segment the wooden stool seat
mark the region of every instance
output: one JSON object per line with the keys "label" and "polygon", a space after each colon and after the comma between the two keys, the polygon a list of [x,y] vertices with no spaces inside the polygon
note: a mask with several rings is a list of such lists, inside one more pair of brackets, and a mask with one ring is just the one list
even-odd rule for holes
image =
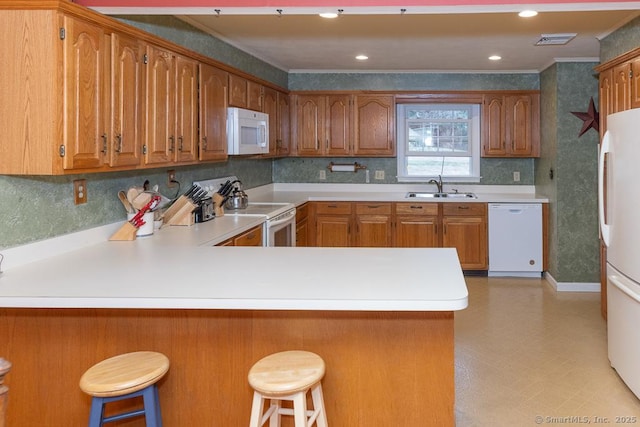
{"label": "wooden stool seat", "polygon": [[[79,385],[82,390],[93,397],[89,425],[99,427],[104,423],[141,415],[145,415],[148,426],[158,427],[162,425],[160,414],[160,410],[156,383],[165,375],[170,365],[169,360],[164,354],[148,351],[141,351],[118,355],[102,361],[89,368],[81,377]],[[104,404],[111,402],[130,398],[143,396],[144,409],[129,412],[108,417],[104,417]]]}
{"label": "wooden stool seat", "polygon": [[[295,419],[295,427],[308,427],[316,423],[320,427],[327,427],[327,423],[321,385],[321,381],[325,374],[325,364],[322,358],[316,354],[305,351],[285,351],[267,356],[255,363],[248,373],[248,382],[254,390],[254,395],[250,427],[260,427],[269,419],[271,426],[280,426],[280,415],[293,415]],[[306,394],[309,390],[312,394],[313,410],[308,411],[306,405]],[[293,409],[284,408],[280,405],[282,400],[293,401]],[[263,415],[263,408],[265,400],[270,400],[270,407]]]}

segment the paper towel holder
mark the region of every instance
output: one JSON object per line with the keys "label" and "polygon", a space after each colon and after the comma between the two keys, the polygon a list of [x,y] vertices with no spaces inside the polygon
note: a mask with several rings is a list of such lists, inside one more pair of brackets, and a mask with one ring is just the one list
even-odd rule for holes
{"label": "paper towel holder", "polygon": [[331,162],[326,168],[332,172],[352,172],[356,173],[359,169],[367,169],[367,167],[358,163],[358,162],[342,164],[338,164]]}

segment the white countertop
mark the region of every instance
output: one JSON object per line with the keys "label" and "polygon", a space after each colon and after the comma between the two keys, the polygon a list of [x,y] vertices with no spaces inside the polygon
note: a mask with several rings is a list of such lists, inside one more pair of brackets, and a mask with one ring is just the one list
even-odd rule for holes
{"label": "white countertop", "polygon": [[[100,231],[81,232],[5,251],[4,273],[0,274],[0,307],[187,308],[204,309],[347,310],[447,311],[464,309],[467,305],[467,289],[457,256],[454,249],[346,248],[274,248],[212,247],[218,243],[262,223],[262,218],[225,215],[208,222],[187,227],[173,226],[157,230],[154,235],[131,242],[110,242],[105,240],[120,224],[101,227]],[[252,202],[288,202],[298,206],[308,201],[364,201],[415,202],[419,200],[405,198],[407,191],[431,191],[423,186],[410,185],[357,185],[272,184],[247,191]],[[548,199],[535,195],[531,187],[459,187],[460,192],[475,191],[478,199],[420,200],[434,202],[482,202],[547,203]],[[87,233],[91,234],[92,243],[87,241]]]}
{"label": "white countertop", "polygon": [[467,305],[467,289],[457,256],[454,249],[316,248],[204,247],[175,246],[156,243],[155,237],[131,242],[105,242],[77,251],[53,257],[3,272],[0,278],[0,307],[102,308],[243,309],[275,310],[435,311],[463,310]]}

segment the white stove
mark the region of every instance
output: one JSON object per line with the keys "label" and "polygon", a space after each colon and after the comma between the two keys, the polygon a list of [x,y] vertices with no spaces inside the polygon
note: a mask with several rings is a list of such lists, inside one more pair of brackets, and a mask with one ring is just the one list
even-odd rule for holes
{"label": "white stove", "polygon": [[[249,198],[248,208],[235,210],[225,209],[224,214],[227,215],[264,217],[266,219],[263,229],[263,246],[295,246],[295,217],[296,213],[295,204],[288,203],[252,202]],[[228,181],[233,183],[238,178],[234,176],[226,177],[192,182],[194,185],[198,185],[206,191],[208,196],[212,196],[216,192]]]}

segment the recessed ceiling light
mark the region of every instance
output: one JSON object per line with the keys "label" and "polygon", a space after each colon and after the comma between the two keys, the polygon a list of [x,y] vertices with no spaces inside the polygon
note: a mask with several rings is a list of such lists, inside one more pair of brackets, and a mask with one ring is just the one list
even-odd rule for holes
{"label": "recessed ceiling light", "polygon": [[488,59],[493,61],[497,61],[502,59],[501,56],[497,55],[493,55],[488,58]]}
{"label": "recessed ceiling light", "polygon": [[526,18],[537,16],[538,12],[533,10],[524,10],[520,12],[517,14],[521,17]]}
{"label": "recessed ceiling light", "polygon": [[320,13],[319,16],[324,18],[331,19],[336,18],[338,17],[338,13],[328,12],[324,12],[326,13]]}
{"label": "recessed ceiling light", "polygon": [[368,59],[368,56],[361,54],[354,57],[358,60],[359,60],[363,61]]}

